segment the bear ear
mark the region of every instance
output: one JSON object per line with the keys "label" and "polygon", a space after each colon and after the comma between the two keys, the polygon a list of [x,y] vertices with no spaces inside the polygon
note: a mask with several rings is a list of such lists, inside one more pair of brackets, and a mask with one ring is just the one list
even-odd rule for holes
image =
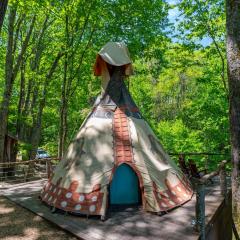
{"label": "bear ear", "polygon": [[98,55],[97,55],[95,63],[93,69],[94,67],[93,72],[94,70],[94,75],[97,76],[101,76],[102,72],[102,66],[101,61],[102,63],[102,58]]}

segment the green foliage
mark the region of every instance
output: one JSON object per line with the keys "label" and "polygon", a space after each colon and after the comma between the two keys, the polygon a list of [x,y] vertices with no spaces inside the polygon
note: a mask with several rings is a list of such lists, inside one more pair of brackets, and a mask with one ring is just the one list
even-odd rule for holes
{"label": "green foliage", "polygon": [[20,142],[18,146],[18,150],[22,158],[22,160],[29,160],[29,156],[28,154],[29,152],[32,148],[31,144]]}
{"label": "green foliage", "polygon": [[[23,62],[24,68],[25,86],[24,90],[26,95],[30,82],[34,81],[30,94],[31,102],[35,104],[27,115],[18,116],[18,109],[20,90],[21,70],[18,74],[14,85],[9,113],[8,129],[12,132],[16,131],[17,119],[29,127],[33,125],[38,113],[38,107],[43,96],[44,84],[47,75],[56,56],[60,52],[68,55],[68,63],[67,78],[72,79],[70,93],[68,97],[68,128],[67,143],[72,139],[90,110],[94,99],[100,93],[100,79],[93,76],[92,69],[97,51],[108,41],[125,41],[128,45],[132,57],[135,70],[135,75],[126,80],[129,90],[141,111],[165,147],[168,152],[216,152],[229,153],[228,114],[227,92],[222,82],[227,70],[222,67],[225,63],[224,46],[224,1],[220,0],[208,1],[197,1],[183,0],[176,5],[181,13],[181,17],[178,24],[178,43],[174,43],[167,35],[169,24],[167,19],[169,6],[165,1],[160,0],[154,1],[98,0],[93,2],[81,0],[27,1],[10,1],[10,6],[17,3],[17,22],[23,18],[18,37],[15,28],[16,48],[21,49],[22,42],[27,33],[32,18],[35,13],[37,20]],[[62,57],[52,77],[47,83],[47,95],[42,120],[42,129],[40,146],[56,157],[58,144],[61,98],[61,92],[64,76],[64,57]],[[2,94],[5,74],[4,70],[7,40],[7,26],[8,20],[6,16],[3,30],[0,37],[0,90]],[[41,51],[38,68],[34,68],[34,63],[40,40],[38,40],[47,17],[47,26],[41,41]],[[212,38],[212,43],[208,46],[200,46],[199,41],[205,37]],[[205,160],[201,157],[195,159],[202,165],[206,164]],[[27,145],[22,145],[23,152],[27,152],[31,148]],[[217,160],[213,159],[214,165]]]}
{"label": "green foliage", "polygon": [[[155,67],[154,60],[150,63],[144,59],[135,61],[136,75],[130,79],[130,90],[139,107],[155,132],[161,140],[167,151],[171,153],[188,152],[212,152],[228,154],[230,149],[229,142],[228,103],[226,93],[222,85],[220,72],[218,67],[222,62],[216,54],[209,54],[215,46],[212,45],[203,50],[190,50],[183,45],[179,44],[166,44],[166,49],[164,52],[164,64],[156,77],[147,69]],[[202,156],[200,157],[194,157],[201,167],[205,165],[206,158]],[[212,168],[216,167],[218,162],[216,158],[211,157],[210,164]]]}

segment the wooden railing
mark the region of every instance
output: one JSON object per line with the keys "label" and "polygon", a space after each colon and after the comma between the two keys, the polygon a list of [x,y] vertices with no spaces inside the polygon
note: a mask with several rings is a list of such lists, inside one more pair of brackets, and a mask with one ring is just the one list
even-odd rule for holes
{"label": "wooden railing", "polygon": [[202,178],[198,179],[194,178],[193,181],[196,191],[196,204],[195,208],[196,214],[196,230],[199,231],[200,236],[200,240],[204,240],[206,239],[205,208],[205,192],[206,186],[212,178],[218,175],[219,175],[220,183],[220,188],[221,194],[224,198],[226,202],[227,200],[227,191],[228,193],[227,186],[227,181],[226,166],[227,162],[228,161],[224,160],[219,165],[218,169],[215,171],[205,175]]}
{"label": "wooden railing", "polygon": [[212,156],[225,156],[229,154],[222,153],[204,152],[186,152],[174,153],[170,152],[169,155],[175,156],[174,155],[178,156],[180,155],[191,156],[204,155],[209,156],[207,155]]}
{"label": "wooden railing", "polygon": [[[0,163],[0,186],[6,182],[11,184],[33,180],[50,178],[53,168],[60,159],[56,157],[53,158],[37,159],[25,161],[12,162],[6,163]],[[205,199],[206,186],[211,179],[219,174],[220,184],[220,188],[221,194],[224,198],[226,203],[228,198],[227,196],[228,192],[227,185],[227,180],[226,165],[229,161],[223,160],[218,166],[217,170],[205,175],[199,179],[200,178],[192,178],[195,187],[196,193],[196,197],[195,214],[196,220],[195,229],[199,232],[200,236],[200,240],[205,240],[206,238]],[[184,155],[184,156],[199,155],[221,155],[223,154],[209,153],[175,153],[177,154],[170,154],[179,156]],[[235,233],[236,239],[239,239],[239,236]],[[40,163],[46,163],[44,165]],[[236,233],[236,230],[232,232]]]}
{"label": "wooden railing", "polygon": [[60,159],[55,157],[54,158],[34,159],[35,160],[21,161],[4,163],[0,163],[0,186],[17,183],[40,179],[49,178],[52,172],[53,168]]}
{"label": "wooden railing", "polygon": [[170,152],[169,155],[174,159],[177,161],[181,158],[185,159],[188,163],[189,158],[190,159],[197,163],[197,165],[201,168],[211,170],[215,170],[220,160],[229,159],[230,159],[230,155],[225,153],[207,152],[182,152],[176,153]]}

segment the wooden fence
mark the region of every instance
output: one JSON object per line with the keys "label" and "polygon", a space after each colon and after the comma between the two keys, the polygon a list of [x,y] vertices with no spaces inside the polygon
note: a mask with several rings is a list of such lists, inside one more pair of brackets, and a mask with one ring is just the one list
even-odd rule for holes
{"label": "wooden fence", "polygon": [[[34,180],[40,179],[49,178],[54,168],[60,159],[58,158],[47,158],[43,159],[38,159],[26,161],[22,161],[5,163],[0,163],[0,186],[6,184],[11,184],[24,182]],[[193,181],[196,194],[196,204],[195,208],[196,212],[196,223],[195,227],[197,231],[199,231],[200,236],[200,240],[206,240],[205,210],[205,193],[206,187],[210,180],[219,174],[221,194],[227,202],[227,180],[226,165],[229,161],[224,160],[218,166],[217,170],[205,175],[201,179],[194,178],[191,180]],[[169,155],[181,156],[185,156],[202,155],[206,156],[219,155],[223,155],[225,154],[203,153],[177,153],[175,154],[171,154]]]}
{"label": "wooden fence", "polygon": [[57,158],[45,158],[41,159],[37,159],[25,161],[21,161],[4,163],[0,163],[0,187],[3,187],[10,184],[14,184],[29,181],[40,179],[48,178],[50,175],[53,169],[59,161],[61,159]]}
{"label": "wooden fence", "polygon": [[172,153],[173,152],[169,153],[170,156],[177,161],[178,158],[183,158],[187,161],[191,159],[191,160],[195,161],[200,168],[202,168],[214,171],[217,167],[220,161],[227,159],[230,159],[230,155],[225,153],[204,152],[188,152]]}
{"label": "wooden fence", "polygon": [[[54,157],[53,158],[37,159],[25,161],[21,161],[4,163],[0,163],[0,185],[1,187],[1,183],[5,182],[10,183],[16,183],[20,182],[33,180],[41,178],[45,178],[48,177],[50,169],[52,165],[54,166],[61,159]],[[209,153],[205,152],[197,153],[186,153],[182,152],[184,153],[170,153],[170,154],[174,159],[178,156],[191,157],[195,156],[205,158],[206,163],[209,163],[209,160],[211,156],[223,156],[226,154],[214,153]]]}
{"label": "wooden fence", "polygon": [[205,214],[205,192],[206,186],[212,178],[218,175],[219,174],[221,195],[224,197],[225,201],[227,201],[227,192],[228,194],[227,185],[227,176],[225,167],[227,163],[226,159],[219,164],[219,168],[215,171],[205,175],[201,178],[199,179],[193,178],[193,182],[195,186],[196,196],[196,204],[195,208],[196,218],[196,230],[199,231],[200,235],[200,240],[204,240],[206,239],[206,235]]}

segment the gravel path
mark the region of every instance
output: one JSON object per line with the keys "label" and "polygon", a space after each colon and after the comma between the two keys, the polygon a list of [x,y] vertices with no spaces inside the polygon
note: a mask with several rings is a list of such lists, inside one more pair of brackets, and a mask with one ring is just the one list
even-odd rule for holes
{"label": "gravel path", "polygon": [[60,240],[77,240],[77,238],[73,237],[70,233],[66,233],[56,226],[27,210],[15,204],[6,198],[1,196],[0,197],[0,240]]}

